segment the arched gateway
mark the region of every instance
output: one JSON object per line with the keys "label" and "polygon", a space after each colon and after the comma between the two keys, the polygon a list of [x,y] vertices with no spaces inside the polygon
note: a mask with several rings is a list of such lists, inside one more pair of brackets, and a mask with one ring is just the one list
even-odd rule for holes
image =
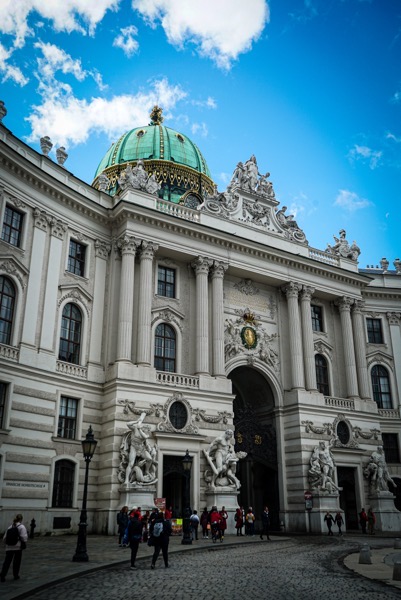
{"label": "arched gateway", "polygon": [[235,437],[236,442],[235,449],[247,452],[247,457],[238,464],[238,475],[241,482],[241,487],[238,500],[245,510],[251,505],[258,519],[265,505],[269,505],[272,529],[278,529],[280,524],[279,513],[279,496],[275,405],[273,391],[266,378],[257,370],[248,366],[241,366],[234,369],[228,376],[232,382],[235,398],[233,403],[234,413]]}

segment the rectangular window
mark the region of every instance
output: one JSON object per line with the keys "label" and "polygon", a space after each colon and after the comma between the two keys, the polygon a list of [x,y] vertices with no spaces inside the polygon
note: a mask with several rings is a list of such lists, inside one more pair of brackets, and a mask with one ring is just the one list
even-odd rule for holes
{"label": "rectangular window", "polygon": [[60,407],[57,436],[68,439],[75,439],[76,437],[77,416],[78,406],[78,400],[73,398],[62,396],[60,402]]}
{"label": "rectangular window", "polygon": [[398,441],[398,435],[394,433],[382,433],[383,446],[384,450],[385,458],[387,463],[400,463],[400,457]]}
{"label": "rectangular window", "polygon": [[383,342],[381,319],[366,318],[367,323],[368,341],[369,343],[382,344]]}
{"label": "rectangular window", "polygon": [[86,246],[79,243],[73,240],[70,240],[69,252],[68,261],[68,271],[84,278],[85,272],[85,266]]}
{"label": "rectangular window", "polygon": [[7,394],[8,384],[4,382],[0,382],[0,429],[3,429],[5,426],[5,418],[6,404]]}
{"label": "rectangular window", "polygon": [[5,209],[2,232],[2,239],[7,242],[17,247],[20,247],[21,241],[23,218],[24,215],[20,212],[7,205]]}
{"label": "rectangular window", "polygon": [[323,314],[322,307],[314,305],[311,305],[311,307],[312,327],[313,331],[322,332],[323,330]]}
{"label": "rectangular window", "polygon": [[176,274],[175,269],[159,266],[158,269],[158,295],[171,298],[176,298]]}

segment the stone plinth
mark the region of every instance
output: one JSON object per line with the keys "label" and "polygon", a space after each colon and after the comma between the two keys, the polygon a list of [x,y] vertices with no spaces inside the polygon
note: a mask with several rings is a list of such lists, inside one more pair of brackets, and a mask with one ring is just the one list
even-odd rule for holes
{"label": "stone plinth", "polygon": [[228,486],[226,487],[216,487],[214,490],[210,489],[206,491],[207,507],[209,511],[214,504],[220,512],[224,505],[228,516],[226,533],[231,534],[236,533],[234,516],[235,512],[238,507],[238,497],[239,491]]}
{"label": "stone plinth", "polygon": [[396,509],[394,503],[395,496],[389,491],[373,492],[368,496],[369,504],[376,516],[376,520],[375,529],[384,532],[392,532],[398,534],[401,532],[401,512]]}
{"label": "stone plinth", "polygon": [[[345,519],[343,511],[340,509],[339,500],[339,495],[337,492],[333,494],[322,494],[317,492],[313,492],[313,507],[308,517],[309,525],[309,529],[311,533],[327,533],[328,531],[327,526],[324,520],[324,517],[327,512],[330,512],[334,518],[337,512],[341,512],[344,522],[342,526],[342,531],[345,532]],[[335,534],[337,530],[336,525],[333,524],[332,530]]]}
{"label": "stone plinth", "polygon": [[120,506],[128,506],[130,509],[134,507],[141,507],[142,511],[147,510],[151,510],[154,506],[154,499],[156,496],[156,485],[135,487],[131,484],[120,486]]}

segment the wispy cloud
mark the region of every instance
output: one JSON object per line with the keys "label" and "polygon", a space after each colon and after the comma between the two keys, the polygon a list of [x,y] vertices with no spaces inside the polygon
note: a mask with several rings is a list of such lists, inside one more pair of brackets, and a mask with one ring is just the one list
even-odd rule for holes
{"label": "wispy cloud", "polygon": [[166,112],[174,108],[176,104],[186,96],[186,92],[178,85],[171,85],[166,78],[153,82],[147,91],[141,91],[136,94],[128,94],[116,96],[110,99],[106,99],[98,97],[87,100],[81,100],[76,97],[68,85],[50,89],[50,93],[43,93],[43,103],[35,107],[33,113],[27,118],[31,126],[31,133],[27,141],[35,142],[42,136],[47,135],[51,137],[53,143],[66,146],[75,145],[86,142],[90,135],[96,133],[104,133],[112,140],[123,132],[136,126],[141,125],[149,120],[149,113],[154,104],[162,105]]}
{"label": "wispy cloud", "polygon": [[217,108],[217,104],[214,98],[213,98],[209,96],[206,100],[193,100],[192,99],[191,104],[200,108],[215,109]]}
{"label": "wispy cloud", "polygon": [[361,145],[355,144],[353,148],[349,151],[348,156],[351,162],[360,161],[369,165],[369,168],[373,170],[378,167],[382,158],[383,154],[382,150],[374,150],[365,145]]}
{"label": "wispy cloud", "polygon": [[170,43],[182,49],[185,44],[193,44],[201,55],[209,57],[222,69],[229,69],[233,61],[237,59],[240,54],[249,51],[252,45],[260,36],[266,24],[269,20],[269,8],[266,0],[218,0],[193,0],[186,2],[179,0],[132,0],[132,5],[145,20],[149,24],[154,28],[160,23],[164,30]]}
{"label": "wispy cloud", "polygon": [[309,21],[317,16],[318,16],[318,12],[316,2],[312,0],[304,0],[304,6],[296,11],[289,13],[290,18],[298,22],[303,23]]}
{"label": "wispy cloud", "polygon": [[334,203],[334,206],[338,206],[349,212],[354,212],[365,208],[372,205],[372,204],[369,200],[362,198],[355,193],[348,190],[339,190],[339,192]]}
{"label": "wispy cloud", "polygon": [[138,29],[134,25],[130,25],[120,30],[120,34],[116,36],[113,42],[113,46],[121,48],[125,54],[129,57],[133,56],[139,49],[139,44],[136,38],[138,33]]}
{"label": "wispy cloud", "polygon": [[205,123],[203,122],[201,123],[193,123],[191,126],[191,132],[195,135],[199,135],[202,137],[207,137],[208,133],[208,129]]}
{"label": "wispy cloud", "polygon": [[13,51],[6,49],[0,42],[0,72],[2,75],[2,81],[10,80],[14,81],[17,85],[23,86],[27,84],[29,80],[22,72],[20,69],[9,62]]}

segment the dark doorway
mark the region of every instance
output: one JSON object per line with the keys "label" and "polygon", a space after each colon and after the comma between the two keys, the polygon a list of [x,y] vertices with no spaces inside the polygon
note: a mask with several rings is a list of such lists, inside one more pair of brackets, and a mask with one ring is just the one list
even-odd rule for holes
{"label": "dark doorway", "polygon": [[163,459],[163,497],[166,498],[166,507],[172,507],[172,518],[179,518],[183,516],[184,499],[185,491],[185,478],[182,463],[183,457],[165,455]]}
{"label": "dark doorway", "polygon": [[233,391],[235,395],[234,404],[235,447],[236,451],[247,451],[247,457],[238,463],[237,473],[241,483],[238,500],[245,510],[251,505],[256,518],[256,527],[260,529],[260,516],[265,505],[269,507],[272,529],[279,530],[279,510],[277,448],[274,411],[274,396],[270,386],[262,374],[250,367],[238,367],[229,376],[233,384]]}
{"label": "dark doorway", "polygon": [[340,492],[340,506],[344,513],[344,517],[347,530],[356,530],[359,528],[358,521],[358,510],[355,491],[355,469],[351,467],[337,467],[337,472],[338,486],[343,489]]}

